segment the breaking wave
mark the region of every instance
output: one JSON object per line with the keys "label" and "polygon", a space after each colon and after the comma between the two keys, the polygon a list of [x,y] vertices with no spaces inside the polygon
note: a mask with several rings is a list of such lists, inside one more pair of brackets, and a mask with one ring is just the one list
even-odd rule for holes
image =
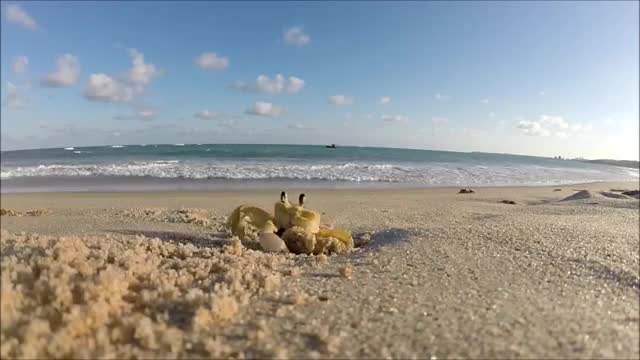
{"label": "breaking wave", "polygon": [[57,164],[17,167],[3,167],[1,174],[2,179],[25,177],[75,177],[108,176],[201,179],[245,179],[250,180],[271,179],[316,180],[359,182],[411,183],[438,186],[465,184],[463,185],[489,186],[567,184],[600,181],[617,181],[634,180],[638,178],[638,173],[623,169],[609,168],[605,170],[581,168],[546,167],[531,165],[512,166],[500,165],[483,166],[440,163],[436,164],[410,164],[342,163],[302,164],[298,162],[195,162],[172,160],[158,160],[121,163],[87,164]]}

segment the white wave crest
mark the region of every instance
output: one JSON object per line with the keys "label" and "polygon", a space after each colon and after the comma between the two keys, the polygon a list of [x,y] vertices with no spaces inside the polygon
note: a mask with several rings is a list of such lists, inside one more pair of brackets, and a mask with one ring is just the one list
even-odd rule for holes
{"label": "white wave crest", "polygon": [[537,185],[566,184],[597,181],[617,181],[634,180],[638,178],[638,171],[631,172],[627,169],[616,171],[613,167],[607,170],[529,166],[463,166],[459,164],[417,165],[350,163],[303,164],[290,162],[192,162],[173,160],[149,161],[124,163],[74,165],[60,164],[20,167],[2,167],[2,178],[57,176],[123,176],[200,179],[258,179],[327,180],[335,181],[413,183],[437,186],[447,185],[454,186],[493,185],[497,186],[516,185]]}

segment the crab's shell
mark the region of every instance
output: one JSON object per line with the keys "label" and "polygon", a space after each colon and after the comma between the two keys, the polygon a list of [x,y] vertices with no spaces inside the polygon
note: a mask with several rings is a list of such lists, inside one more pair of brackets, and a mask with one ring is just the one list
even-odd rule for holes
{"label": "crab's shell", "polygon": [[298,254],[312,254],[314,250],[315,246],[316,240],[315,234],[305,231],[302,227],[294,226],[285,231],[282,237],[288,249],[292,252]]}
{"label": "crab's shell", "polygon": [[349,231],[341,229],[320,229],[316,236],[316,243],[314,249],[314,254],[341,254],[350,252],[353,249],[354,245],[353,239]]}
{"label": "crab's shell", "polygon": [[290,216],[290,222],[291,226],[295,226],[303,228],[307,232],[314,234],[320,230],[320,222],[321,216],[318,212],[298,206],[295,206],[290,208],[289,212]]}
{"label": "crab's shell", "polygon": [[258,230],[264,227],[268,221],[273,221],[273,217],[269,213],[262,209],[257,207],[245,205],[240,205],[231,214],[227,222],[227,226],[233,235],[238,236],[242,241],[251,240],[256,240],[258,235]]}

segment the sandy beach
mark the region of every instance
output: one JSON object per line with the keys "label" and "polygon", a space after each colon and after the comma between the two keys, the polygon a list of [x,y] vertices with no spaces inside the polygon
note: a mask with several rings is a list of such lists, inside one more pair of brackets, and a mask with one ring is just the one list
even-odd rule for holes
{"label": "sandy beach", "polygon": [[[253,204],[272,212],[278,191],[75,193],[1,194],[2,208],[19,212],[24,216],[2,215],[1,358],[122,358],[636,358],[640,357],[639,205],[638,200],[611,190],[637,190],[638,182],[541,187],[477,188],[474,194],[458,194],[458,188],[386,190],[306,190],[308,206],[323,213],[323,223],[350,230],[360,246],[348,255],[316,256],[268,253],[249,249],[225,234],[223,223],[237,204]],[[285,189],[296,196],[300,189]]]}

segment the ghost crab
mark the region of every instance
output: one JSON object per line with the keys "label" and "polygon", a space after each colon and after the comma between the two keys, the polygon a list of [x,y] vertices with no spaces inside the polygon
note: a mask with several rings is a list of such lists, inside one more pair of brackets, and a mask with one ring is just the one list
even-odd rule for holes
{"label": "ghost crab", "polygon": [[290,203],[284,190],[280,195],[280,201],[275,203],[273,216],[262,208],[246,205],[239,205],[231,214],[227,222],[227,226],[233,235],[238,236],[242,242],[259,243],[263,250],[269,252],[277,252],[288,251],[298,254],[340,254],[350,252],[355,245],[350,231],[342,229],[334,229],[327,226],[321,225],[321,216],[319,212],[304,207],[306,198],[305,194],[299,194],[297,206]]}

